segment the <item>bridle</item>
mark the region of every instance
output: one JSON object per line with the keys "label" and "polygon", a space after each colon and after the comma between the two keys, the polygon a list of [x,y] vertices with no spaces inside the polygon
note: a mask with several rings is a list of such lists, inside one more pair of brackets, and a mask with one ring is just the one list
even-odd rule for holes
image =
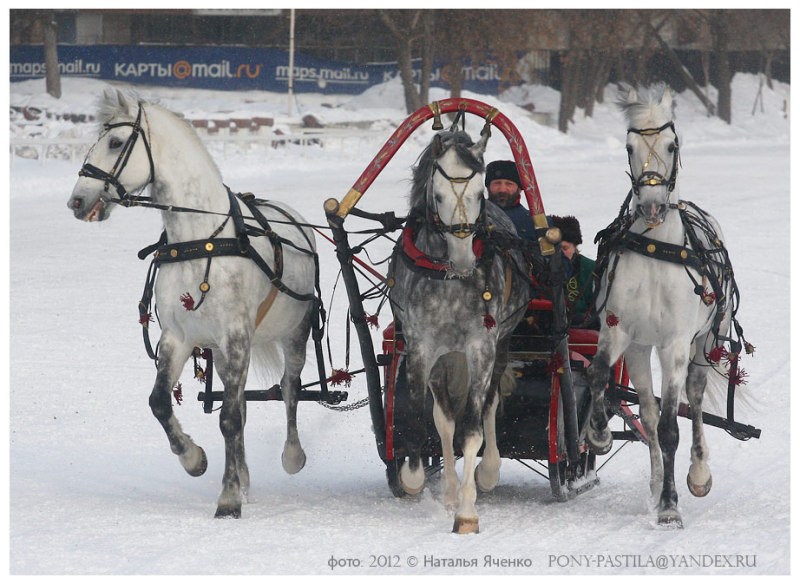
{"label": "bridle", "polygon": [[[456,200],[456,204],[449,223],[442,223],[438,210],[435,199],[431,203],[435,210],[432,222],[439,233],[449,233],[461,239],[467,238],[475,233],[481,226],[484,213],[483,198],[481,202],[481,210],[475,223],[469,223],[466,214],[466,208],[463,199],[470,181],[478,174],[478,170],[473,170],[470,175],[462,177],[452,177],[447,174],[438,163],[434,163],[429,184],[429,197],[432,192],[433,184],[433,174],[438,171],[449,183]],[[464,185],[460,193],[456,190],[456,185]],[[458,213],[458,222],[454,221]]]}
{"label": "bridle", "polygon": [[[631,179],[633,193],[638,197],[640,196],[639,189],[644,186],[667,186],[668,195],[672,193],[676,184],[679,161],[679,146],[677,134],[675,130],[674,123],[671,121],[657,128],[628,128],[627,132],[640,135],[649,149],[647,160],[644,166],[646,169],[654,157],[666,167],[666,163],[655,151],[655,145],[664,130],[671,129],[675,135],[674,144],[672,170],[668,178],[652,170],[645,170],[638,177],[634,177],[630,151],[628,157],[630,170],[629,175]],[[648,142],[646,138],[656,136],[652,143]]]}
{"label": "bridle", "polygon": [[[133,195],[129,194],[118,178],[127,164],[139,137],[141,136],[150,163],[150,179],[139,189],[141,190],[154,181],[154,164],[150,145],[146,134],[141,124],[143,109],[142,103],[139,102],[137,116],[133,122],[121,122],[112,124],[104,123],[104,130],[97,142],[88,153],[78,174],[82,177],[98,179],[104,182],[104,191],[108,192],[110,184],[115,187],[120,200],[127,201],[131,199]],[[111,170],[106,171],[86,162],[97,144],[112,129],[129,125],[132,130]]]}

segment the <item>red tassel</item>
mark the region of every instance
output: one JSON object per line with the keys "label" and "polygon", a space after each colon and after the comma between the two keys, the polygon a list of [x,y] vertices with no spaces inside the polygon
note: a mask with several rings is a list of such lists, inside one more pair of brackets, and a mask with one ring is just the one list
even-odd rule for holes
{"label": "red tassel", "polygon": [[618,325],[619,323],[619,319],[617,316],[610,312],[609,311],[606,319],[606,323],[608,327],[614,327]]}
{"label": "red tassel", "polygon": [[188,292],[182,295],[181,295],[180,299],[183,304],[184,308],[188,311],[193,310],[194,306],[194,300],[190,293]]}
{"label": "red tassel", "polygon": [[173,392],[177,405],[181,405],[183,399],[182,392],[182,386],[180,382],[178,382]]}
{"label": "red tassel", "polygon": [[377,314],[369,316],[365,316],[363,317],[369,326],[378,329],[379,325],[378,318]]}
{"label": "red tassel", "polygon": [[496,322],[492,315],[488,314],[484,314],[483,317],[483,323],[486,329],[490,330],[496,326]]}
{"label": "red tassel", "polygon": [[563,354],[559,352],[554,353],[548,365],[547,369],[548,375],[553,375],[563,371],[564,362],[565,362]]}
{"label": "red tassel", "polygon": [[728,354],[724,346],[717,346],[709,352],[706,356],[709,362],[718,363],[723,359],[727,358]]}
{"label": "red tassel", "polygon": [[731,366],[738,362],[739,354],[739,352],[736,352],[732,353],[726,353],[723,357],[723,359],[727,362],[728,366]]}
{"label": "red tassel", "polygon": [[201,357],[207,361],[211,359],[212,355],[212,353],[211,349],[205,348],[207,349],[203,349],[200,355]]}
{"label": "red tassel", "polygon": [[714,292],[706,292],[704,288],[700,295],[702,300],[706,306],[710,306],[716,301],[716,296]]}
{"label": "red tassel", "polygon": [[343,370],[333,369],[331,377],[328,380],[329,383],[334,386],[343,384],[346,387],[350,387],[352,376],[347,370]]}
{"label": "red tassel", "polygon": [[140,317],[139,322],[142,326],[147,326],[149,322],[153,322],[153,318],[151,313],[146,313]]}
{"label": "red tassel", "polygon": [[733,382],[735,386],[738,386],[748,384],[745,378],[749,375],[743,368],[738,368],[736,373],[733,377]]}

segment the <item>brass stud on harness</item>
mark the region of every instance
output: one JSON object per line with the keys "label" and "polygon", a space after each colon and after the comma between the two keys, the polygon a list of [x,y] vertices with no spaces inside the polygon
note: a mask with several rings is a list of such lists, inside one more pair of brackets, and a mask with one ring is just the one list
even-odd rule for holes
{"label": "brass stud on harness", "polygon": [[178,252],[176,249],[172,249],[170,252],[171,257],[173,257],[174,258],[178,256]]}
{"label": "brass stud on harness", "polygon": [[646,249],[648,253],[655,253],[656,249],[656,246],[653,244],[649,244]]}
{"label": "brass stud on harness", "polygon": [[213,251],[214,247],[214,244],[211,242],[207,242],[205,245],[205,250],[209,252]]}
{"label": "brass stud on harness", "polygon": [[488,302],[489,301],[492,299],[492,295],[490,291],[486,290],[482,295],[483,300]]}
{"label": "brass stud on harness", "polygon": [[200,291],[204,293],[209,291],[208,290],[210,289],[210,285],[206,282],[202,282],[199,286]]}

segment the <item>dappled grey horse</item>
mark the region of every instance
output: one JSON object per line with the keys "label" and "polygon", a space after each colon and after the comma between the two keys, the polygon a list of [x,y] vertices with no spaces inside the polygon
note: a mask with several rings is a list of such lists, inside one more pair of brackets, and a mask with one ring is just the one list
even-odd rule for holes
{"label": "dappled grey horse", "polygon": [[[425,395],[429,388],[434,398],[433,418],[441,440],[444,461],[444,501],[447,508],[455,511],[454,533],[477,532],[476,487],[489,491],[498,483],[500,463],[496,440],[495,417],[499,399],[498,384],[506,368],[509,337],[528,305],[529,281],[519,267],[524,264],[519,252],[504,251],[493,241],[492,234],[516,235],[513,226],[503,211],[483,198],[483,155],[488,134],[475,144],[467,133],[457,131],[440,131],[421,155],[414,169],[409,218],[401,242],[394,253],[390,275],[390,296],[396,320],[401,324],[406,343],[406,371],[411,407],[407,444],[409,456],[400,468],[399,481],[406,493],[419,493],[424,487],[425,475],[419,452],[425,439]],[[454,444],[457,423],[463,438],[464,469],[460,487],[455,469]],[[485,439],[485,447],[481,462],[475,467],[476,457]]]}

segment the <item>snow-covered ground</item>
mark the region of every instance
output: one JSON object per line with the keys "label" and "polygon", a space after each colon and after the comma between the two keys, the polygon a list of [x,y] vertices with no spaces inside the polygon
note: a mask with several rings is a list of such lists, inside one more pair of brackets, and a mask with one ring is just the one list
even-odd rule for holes
{"label": "snow-covered ground", "polygon": [[[437,480],[418,497],[395,499],[386,484],[366,408],[340,414],[311,403],[300,404],[299,426],[309,463],[298,475],[286,476],[279,465],[285,425],[282,403],[251,403],[246,433],[253,499],[239,521],[212,519],[222,476],[223,444],[215,415],[205,415],[193,397],[200,388],[187,368],[182,379],[185,401],[176,411],[184,427],[208,453],[209,469],[200,479],[188,476],[179,465],[147,404],[155,369],[143,350],[137,308],[147,268],[135,252],[159,238],[160,215],[145,209],[118,209],[107,223],[86,225],[75,220],[66,206],[80,163],[16,158],[10,166],[10,482],[10,573],[15,574],[348,574],[407,575],[482,574],[787,574],[790,570],[790,156],[789,85],[763,90],[763,105],[753,113],[759,78],[740,74],[734,82],[734,123],[707,117],[691,92],[678,95],[677,124],[682,143],[681,194],[715,215],[724,228],[742,297],[739,319],[758,352],[744,361],[754,408],[739,410],[738,418],[764,430],[761,439],[740,443],[716,428],[707,429],[715,487],[704,500],[691,497],[681,479],[678,486],[685,529],[669,531],[656,528],[648,503],[649,458],[645,447],[632,443],[599,471],[600,486],[566,503],[553,502],[548,481],[512,461],[504,461],[499,488],[477,500],[482,532],[475,536],[453,536]],[[292,203],[313,223],[324,224],[322,202],[331,196],[341,200],[404,115],[400,86],[392,82],[356,97],[298,95],[290,120],[284,95],[138,88],[141,95],[191,117],[270,116],[286,128],[309,112],[325,123],[370,125],[374,136],[327,146],[235,147],[209,145],[229,187]],[[624,121],[612,104],[613,89],[590,120],[579,115],[567,136],[534,121],[519,104],[534,102],[537,111],[557,113],[558,94],[533,85],[495,96],[466,95],[495,105],[517,125],[526,140],[548,213],[576,215],[582,222],[585,254],[594,257],[593,235],[614,218],[627,191]],[[432,134],[427,126],[409,140],[361,201],[364,209],[405,211],[411,165]],[[61,101],[46,97],[41,80],[11,85],[10,105],[89,115],[104,83],[65,78]],[[344,365],[345,296],[341,285],[332,300],[330,333],[335,367]],[[323,295],[329,302],[338,268],[331,246],[320,239]],[[689,421],[682,421],[677,475],[684,477],[689,464]],[[486,160],[512,157],[500,133],[494,133]],[[350,386],[351,403],[367,395],[363,375]],[[477,134],[481,122],[471,117],[467,129]],[[315,377],[312,355],[304,379]],[[360,367],[354,343],[352,370]],[[251,388],[265,386],[251,375]]]}

